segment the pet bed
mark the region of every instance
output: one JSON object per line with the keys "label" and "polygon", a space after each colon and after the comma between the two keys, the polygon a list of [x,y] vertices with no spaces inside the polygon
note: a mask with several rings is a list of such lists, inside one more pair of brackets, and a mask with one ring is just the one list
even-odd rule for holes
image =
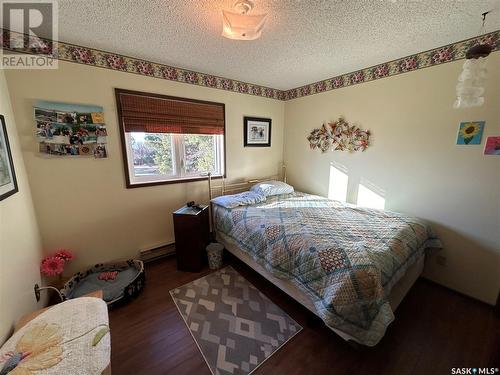
{"label": "pet bed", "polygon": [[[136,297],[144,287],[145,279],[144,265],[142,261],[138,260],[128,260],[125,261],[97,264],[84,272],[78,272],[66,282],[62,290],[60,291],[64,300],[75,298],[97,290],[103,290],[103,298],[109,306],[121,300],[127,300]],[[104,280],[101,274],[106,273],[113,273],[116,272],[116,277],[112,280]]]}

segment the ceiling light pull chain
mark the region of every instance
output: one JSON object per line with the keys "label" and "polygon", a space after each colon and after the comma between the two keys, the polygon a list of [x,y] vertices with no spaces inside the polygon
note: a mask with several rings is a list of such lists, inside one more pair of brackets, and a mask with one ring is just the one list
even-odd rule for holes
{"label": "ceiling light pull chain", "polygon": [[482,13],[482,24],[481,28],[479,32],[479,35],[483,34],[484,32],[486,20],[486,16],[491,12],[491,10],[489,11],[485,11],[487,12]]}

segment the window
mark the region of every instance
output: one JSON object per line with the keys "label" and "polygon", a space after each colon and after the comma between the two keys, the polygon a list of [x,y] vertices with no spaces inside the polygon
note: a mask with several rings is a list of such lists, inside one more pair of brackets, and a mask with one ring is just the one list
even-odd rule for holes
{"label": "window", "polygon": [[385,205],[385,199],[382,193],[378,193],[362,184],[359,184],[357,201],[357,205],[363,207],[379,209],[384,209]]}
{"label": "window", "polygon": [[128,171],[132,185],[133,184],[189,179],[206,176],[209,171],[214,176],[223,176],[223,135],[208,135],[132,132],[126,134]]}
{"label": "window", "polygon": [[198,101],[116,89],[117,101],[124,153],[127,187],[145,186],[155,184],[188,181],[205,178],[209,172],[215,177],[223,176],[225,172],[224,141],[225,128],[224,121],[224,104]]}

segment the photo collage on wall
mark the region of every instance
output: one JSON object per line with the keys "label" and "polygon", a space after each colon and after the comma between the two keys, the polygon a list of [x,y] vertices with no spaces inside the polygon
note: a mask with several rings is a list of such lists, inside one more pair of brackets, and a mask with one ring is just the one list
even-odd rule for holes
{"label": "photo collage on wall", "polygon": [[35,105],[34,110],[34,114],[36,126],[36,135],[39,145],[39,152],[46,155],[70,157],[93,157],[99,159],[108,157],[107,142],[107,131],[104,119],[103,108],[98,106],[80,105],[52,102],[39,101]]}

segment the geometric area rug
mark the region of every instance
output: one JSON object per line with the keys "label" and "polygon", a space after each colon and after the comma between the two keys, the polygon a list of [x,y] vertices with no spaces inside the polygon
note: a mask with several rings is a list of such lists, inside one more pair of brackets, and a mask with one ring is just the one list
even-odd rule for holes
{"label": "geometric area rug", "polygon": [[230,266],[225,268],[170,291],[172,297],[179,311],[213,375],[237,375],[250,374],[303,328],[252,285]]}

